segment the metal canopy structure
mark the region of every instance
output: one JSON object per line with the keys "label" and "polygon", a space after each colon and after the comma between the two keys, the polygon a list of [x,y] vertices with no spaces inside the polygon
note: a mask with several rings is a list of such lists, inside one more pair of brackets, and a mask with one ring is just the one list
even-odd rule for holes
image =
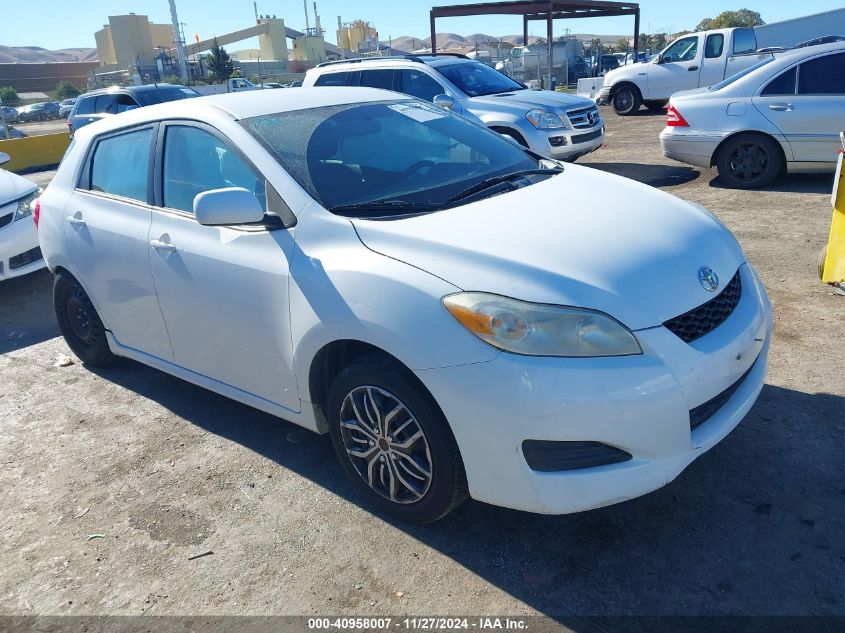
{"label": "metal canopy structure", "polygon": [[491,2],[433,7],[430,12],[431,46],[432,53],[436,53],[436,18],[484,15],[523,15],[523,44],[528,45],[528,22],[543,20],[547,22],[548,65],[550,82],[553,65],[553,23],[555,19],[569,19],[631,15],[634,15],[634,60],[637,56],[640,24],[640,9],[637,3],[602,0],[512,0],[501,2]]}

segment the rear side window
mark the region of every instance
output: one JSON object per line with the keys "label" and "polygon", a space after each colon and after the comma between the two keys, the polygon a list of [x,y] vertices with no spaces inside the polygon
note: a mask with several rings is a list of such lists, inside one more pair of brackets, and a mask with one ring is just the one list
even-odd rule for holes
{"label": "rear side window", "polygon": [[772,80],[761,92],[761,96],[786,95],[793,95],[795,92],[796,67],[793,67]]}
{"label": "rear side window", "polygon": [[75,114],[78,115],[87,115],[95,113],[95,107],[96,97],[92,97],[82,98],[80,100],[77,104]]}
{"label": "rear side window", "polygon": [[335,72],[331,73],[326,73],[318,77],[314,85],[317,86],[341,86],[345,85],[346,78],[348,74],[347,72]]}
{"label": "rear side window", "polygon": [[147,192],[150,145],[153,135],[153,128],[147,128],[115,136],[108,137],[98,142],[93,156],[90,177],[90,190],[120,196],[141,202],[147,202]]}
{"label": "rear side window", "polygon": [[724,47],[724,35],[720,33],[716,34],[712,34],[707,36],[705,48],[705,58],[717,58],[722,55]]}
{"label": "rear side window", "polygon": [[397,90],[394,86],[394,79],[395,71],[392,69],[375,69],[371,70],[365,70],[361,71],[360,86],[390,90]]}
{"label": "rear side window", "polygon": [[734,39],[733,50],[734,55],[752,52],[757,48],[756,36],[753,29],[736,29],[733,35]]}
{"label": "rear side window", "polygon": [[195,196],[206,191],[230,187],[243,187],[256,195],[266,212],[266,187],[264,178],[253,169],[234,149],[214,135],[199,128],[187,126],[169,126],[165,138],[163,174],[163,186],[164,206],[193,214],[193,203]]}
{"label": "rear side window", "polygon": [[798,94],[828,94],[845,95],[845,53],[839,53],[807,61],[800,65],[798,80]]}
{"label": "rear side window", "polygon": [[438,95],[446,93],[441,85],[427,74],[418,70],[409,69],[401,70],[401,92],[418,98],[430,102]]}

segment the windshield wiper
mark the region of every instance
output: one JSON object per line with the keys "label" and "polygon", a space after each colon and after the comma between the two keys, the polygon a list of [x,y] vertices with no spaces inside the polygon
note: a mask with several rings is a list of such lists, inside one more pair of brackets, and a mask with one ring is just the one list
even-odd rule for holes
{"label": "windshield wiper", "polygon": [[420,213],[437,210],[443,207],[443,203],[419,202],[411,202],[393,199],[387,199],[333,206],[328,211],[340,215],[349,215],[353,216],[358,215],[357,212],[369,210],[399,212],[409,211],[411,212]]}
{"label": "windshield wiper", "polygon": [[466,198],[474,194],[499,184],[507,182],[515,178],[534,175],[555,175],[563,172],[563,167],[555,167],[553,168],[541,168],[521,170],[485,179],[454,195],[447,200],[447,202],[455,202]]}

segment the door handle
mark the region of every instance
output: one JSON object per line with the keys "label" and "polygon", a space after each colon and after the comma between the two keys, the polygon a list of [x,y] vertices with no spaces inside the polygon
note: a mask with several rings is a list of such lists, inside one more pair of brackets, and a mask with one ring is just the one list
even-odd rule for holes
{"label": "door handle", "polygon": [[700,68],[697,66],[692,66],[688,68],[688,71],[692,72],[695,71],[696,71]]}
{"label": "door handle", "polygon": [[776,111],[792,111],[794,108],[793,104],[787,103],[775,103],[768,105],[769,109]]}
{"label": "door handle", "polygon": [[150,240],[151,247],[159,251],[170,253],[175,253],[176,249],[175,245],[171,244],[172,243],[163,242],[157,239]]}
{"label": "door handle", "polygon": [[72,226],[79,226],[83,227],[88,225],[82,217],[81,212],[78,212],[72,216],[67,216],[65,221]]}

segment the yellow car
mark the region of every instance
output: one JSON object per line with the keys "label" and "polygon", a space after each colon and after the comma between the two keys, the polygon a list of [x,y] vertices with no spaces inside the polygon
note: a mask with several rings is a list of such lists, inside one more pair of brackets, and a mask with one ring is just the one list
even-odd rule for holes
{"label": "yellow car", "polygon": [[[835,285],[841,288],[845,285],[845,174],[843,153],[839,153],[838,161],[831,199],[832,199],[833,213],[829,238],[827,246],[821,250],[819,261],[819,274],[824,283]],[[845,131],[839,135],[845,149]]]}

